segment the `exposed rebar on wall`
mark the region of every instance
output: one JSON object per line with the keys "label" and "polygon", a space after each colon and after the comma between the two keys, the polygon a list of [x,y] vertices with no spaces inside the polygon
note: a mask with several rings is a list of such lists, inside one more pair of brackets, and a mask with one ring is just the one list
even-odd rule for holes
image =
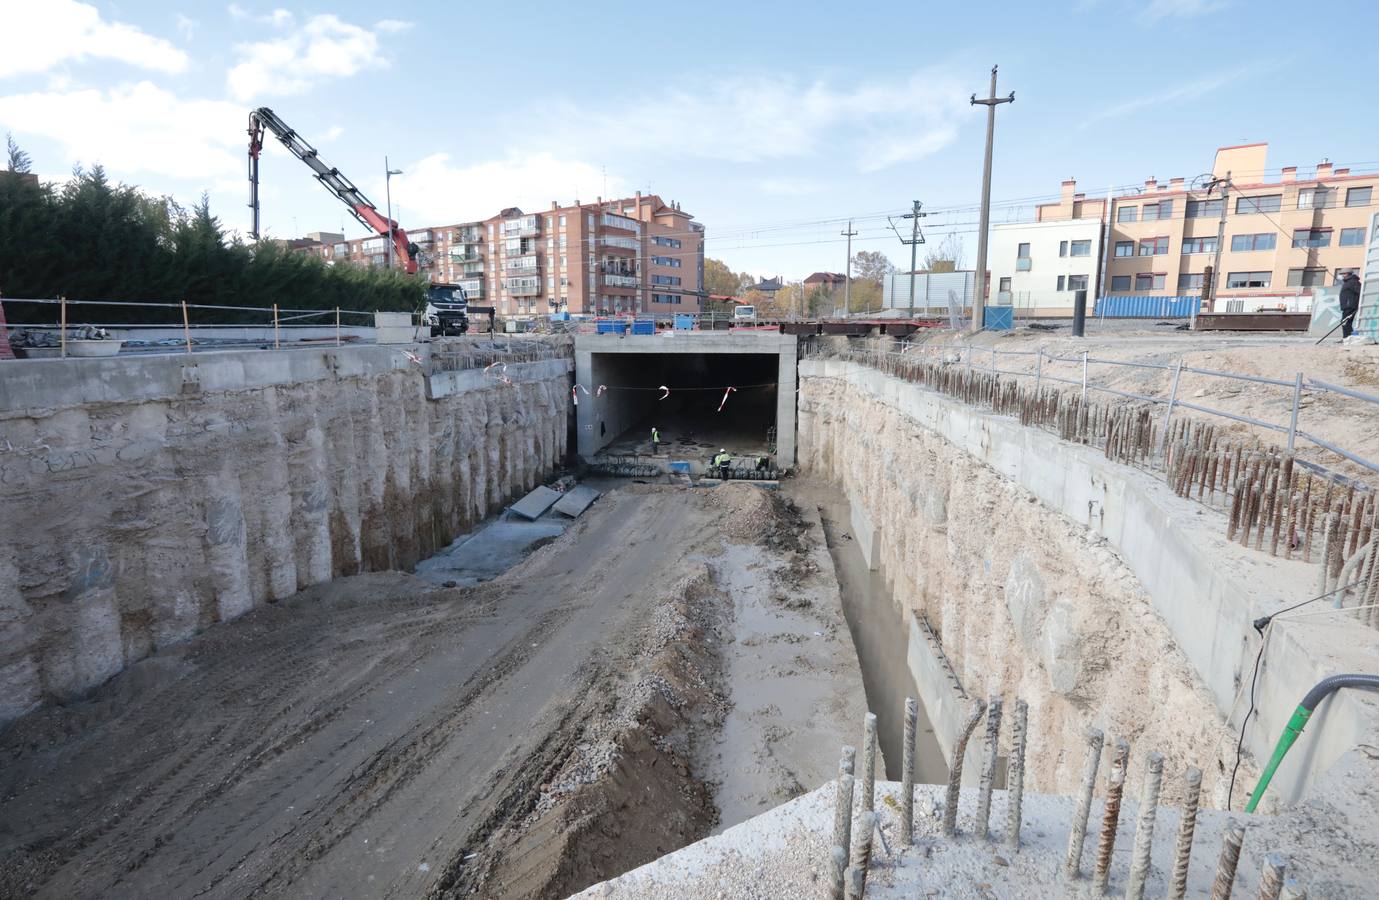
{"label": "exposed rebar on wall", "polygon": [[1119,823],[1119,814],[1130,749],[1125,739],[1116,739],[1112,767],[1108,776],[1106,797],[1104,803],[1103,816],[1093,874],[1092,895],[1099,896],[1105,894],[1109,878],[1110,866]]}

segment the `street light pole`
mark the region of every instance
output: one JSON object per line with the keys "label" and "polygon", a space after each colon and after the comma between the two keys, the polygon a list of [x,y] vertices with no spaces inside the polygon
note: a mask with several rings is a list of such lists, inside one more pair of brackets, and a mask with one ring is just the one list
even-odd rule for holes
{"label": "street light pole", "polygon": [[387,254],[387,268],[391,269],[393,265],[394,229],[394,224],[391,212],[391,203],[390,182],[393,175],[403,174],[401,170],[394,170],[390,168],[387,156],[385,154],[385,188],[387,209],[388,229],[386,250]]}
{"label": "street light pole", "polygon": [[853,228],[852,220],[850,220],[847,229],[843,234],[847,239],[847,253],[845,283],[845,299],[842,317],[847,317],[850,313],[850,291],[851,269],[851,247],[852,239],[857,233]]}

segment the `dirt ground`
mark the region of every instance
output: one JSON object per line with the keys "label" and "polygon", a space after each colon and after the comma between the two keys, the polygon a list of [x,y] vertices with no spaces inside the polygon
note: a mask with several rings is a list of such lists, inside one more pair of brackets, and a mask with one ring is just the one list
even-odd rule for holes
{"label": "dirt ground", "polygon": [[[561,897],[705,836],[718,822],[715,781],[705,762],[733,705],[725,643],[732,643],[735,612],[721,575],[725,532],[756,536],[732,541],[787,558],[805,530],[772,499],[763,508],[720,494],[657,486],[632,486],[607,494],[563,535],[496,580],[471,588],[437,588],[409,574],[385,573],[338,580],[254,611],[136,664],[81,702],[31,713],[0,734],[0,897],[192,896],[447,897],[470,896]],[[823,755],[824,773],[801,765],[780,800],[818,785],[837,763],[835,745]],[[830,720],[834,737],[863,701],[854,661],[858,706]]]}

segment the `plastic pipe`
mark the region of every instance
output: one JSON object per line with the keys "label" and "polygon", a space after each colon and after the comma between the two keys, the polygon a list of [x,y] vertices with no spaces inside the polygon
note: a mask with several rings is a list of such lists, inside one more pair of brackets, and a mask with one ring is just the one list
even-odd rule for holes
{"label": "plastic pipe", "polygon": [[1347,687],[1379,690],[1379,675],[1361,674],[1344,674],[1327,677],[1309,691],[1296,709],[1276,743],[1273,753],[1260,778],[1246,807],[1245,812],[1254,812],[1280,763],[1298,737],[1321,701],[1336,690]]}

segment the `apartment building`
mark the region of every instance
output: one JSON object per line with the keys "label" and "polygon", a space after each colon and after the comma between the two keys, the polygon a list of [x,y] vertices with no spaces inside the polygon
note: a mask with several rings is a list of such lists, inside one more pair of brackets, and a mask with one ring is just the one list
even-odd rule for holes
{"label": "apartment building", "polygon": [[[420,249],[421,272],[429,281],[461,284],[474,302],[495,306],[501,316],[520,317],[565,312],[577,315],[700,312],[704,256],[704,227],[676,204],[639,192],[632,198],[563,206],[553,201],[549,209],[528,213],[514,206],[482,221],[408,230],[408,236]],[[316,243],[305,249],[331,261],[363,265],[386,265],[387,239],[379,237]]]}
{"label": "apartment building", "polygon": [[1208,193],[1203,183],[1188,184],[1180,177],[1162,185],[1152,178],[1139,188],[1112,198],[1110,233],[1105,252],[1105,294],[1193,295],[1202,293],[1205,269],[1219,261],[1215,309],[1253,311],[1311,293],[1311,289],[1333,284],[1343,271],[1361,268],[1369,238],[1370,213],[1379,175],[1356,175],[1323,161],[1308,177],[1299,177],[1297,167],[1283,167],[1276,178],[1268,177],[1266,142],[1218,149],[1212,169],[1213,178],[1226,179],[1224,200],[1219,185]]}
{"label": "apartment building", "polygon": [[990,284],[995,288],[995,305],[1013,306],[1020,315],[1071,316],[1076,290],[1088,290],[1089,303],[1096,295],[1102,267],[1105,211],[1108,201],[1104,198],[1088,198],[1077,190],[1076,180],[1070,179],[1062,182],[1059,201],[1036,205],[1034,221],[992,226],[988,256]]}

